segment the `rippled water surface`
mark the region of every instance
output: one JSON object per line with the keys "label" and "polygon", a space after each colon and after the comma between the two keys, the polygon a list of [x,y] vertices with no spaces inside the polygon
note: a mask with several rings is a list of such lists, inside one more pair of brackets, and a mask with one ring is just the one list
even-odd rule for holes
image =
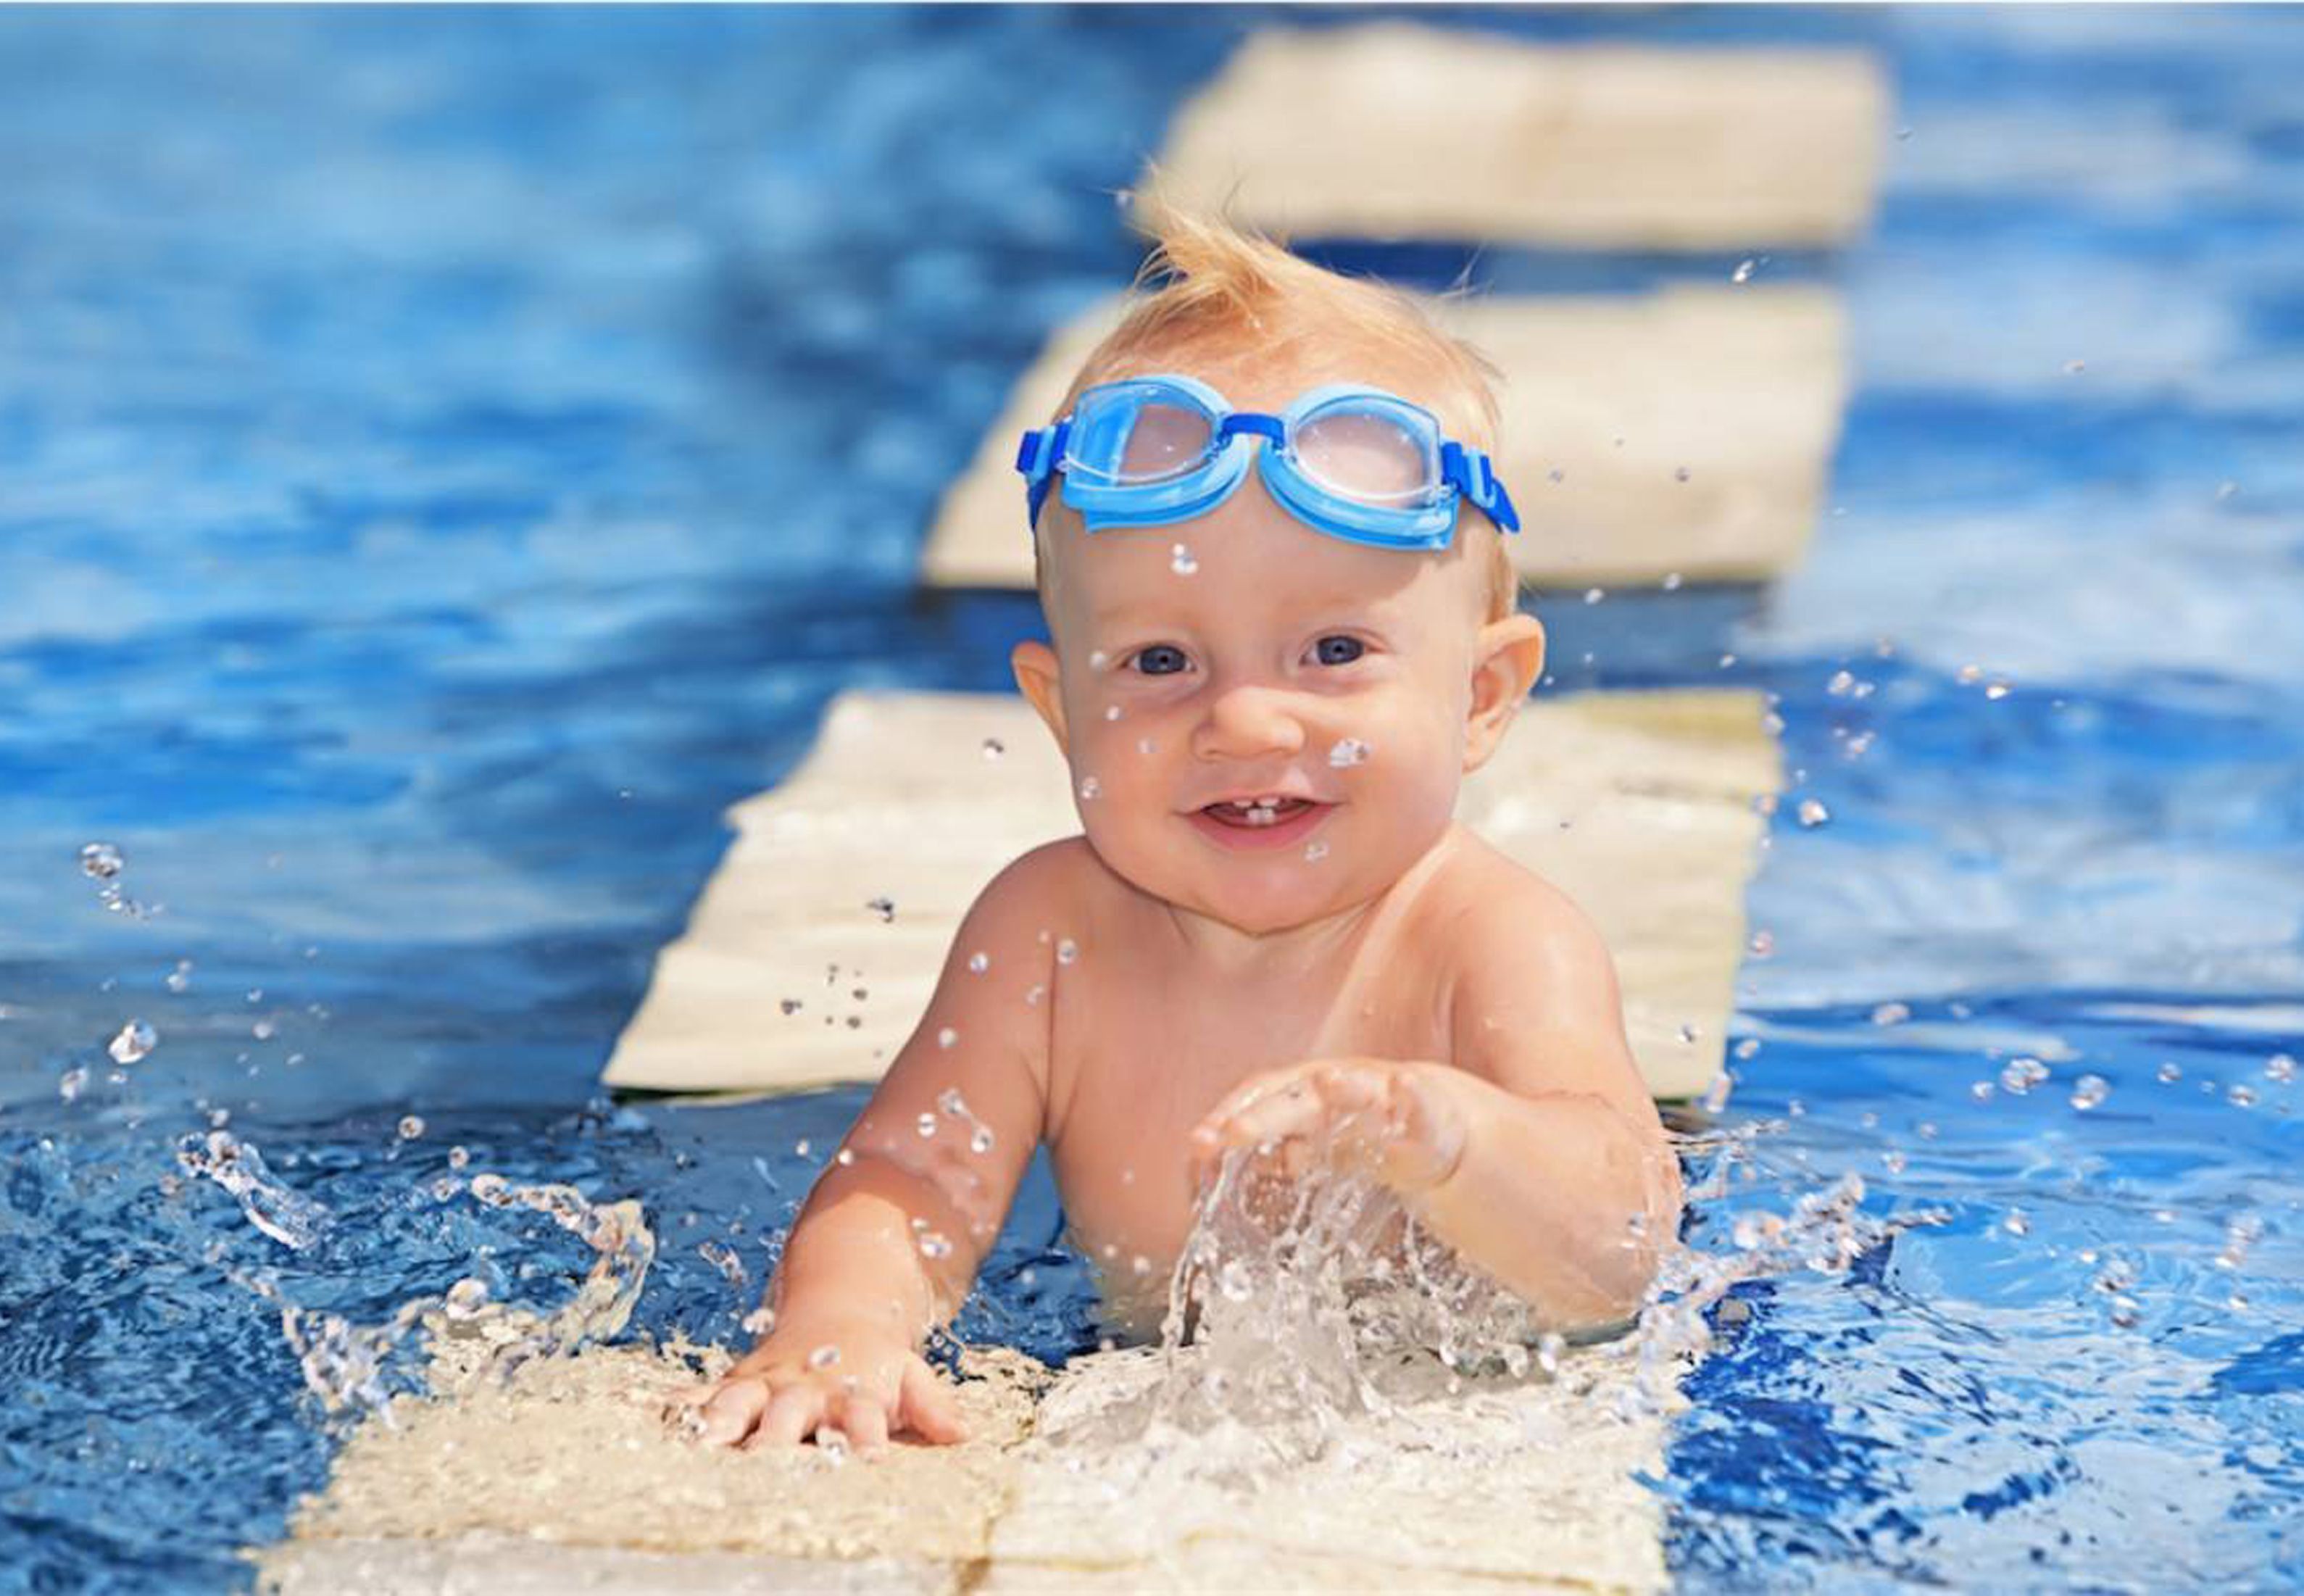
{"label": "rippled water surface", "polygon": [[[370,1327],[472,1279],[490,1302],[560,1312],[603,1254],[550,1210],[474,1198],[475,1176],[640,1203],[657,1247],[631,1330],[733,1340],[775,1236],[858,1100],[852,1091],[712,1111],[592,1101],[608,1047],[724,843],[720,811],[788,772],[844,686],[1004,689],[1006,646],[1038,629],[1029,597],[918,598],[910,573],[936,497],[1050,329],[1133,269],[1110,197],[1247,23],[1241,13],[957,10],[0,16],[0,1588],[224,1588],[326,1471],[334,1435],[281,1318]],[[2292,1058],[2304,1045],[2304,29],[2282,10],[1731,10],[1452,19],[1455,25],[1698,44],[1833,41],[1876,50],[1898,96],[1877,228],[1845,254],[1764,261],[1848,296],[1855,386],[1827,510],[1807,564],[1773,590],[1546,603],[1561,690],[1728,681],[1775,692],[1792,770],[1752,901],[1733,1066],[1690,1240],[1724,1260],[1851,1171],[1882,1233],[1845,1268],[1778,1269],[1729,1294],[1672,1438],[1668,1556],[1685,1586],[2267,1587],[2297,1583],[2304,1371]],[[962,1328],[1058,1357],[1094,1340],[1088,1302],[1038,1177]],[[1678,262],[1487,252],[1475,281],[1585,286],[1730,275],[1747,252]],[[1463,251],[1387,256],[1445,282]],[[903,889],[858,861],[859,899]]]}

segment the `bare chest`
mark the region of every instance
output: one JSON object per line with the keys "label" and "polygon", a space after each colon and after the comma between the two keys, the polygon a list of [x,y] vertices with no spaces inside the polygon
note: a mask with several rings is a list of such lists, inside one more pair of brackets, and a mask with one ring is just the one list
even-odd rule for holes
{"label": "bare chest", "polygon": [[1189,1230],[1192,1207],[1188,1138],[1191,1129],[1234,1088],[1260,1073],[1313,1059],[1360,1056],[1404,1059],[1444,1057],[1447,1021],[1430,954],[1401,937],[1385,937],[1360,947],[1350,962],[1284,979],[1227,984],[1165,957],[1122,956],[1122,938],[1107,944],[1102,959],[1090,944],[1058,981],[1052,1038],[1050,1154],[1073,1235],[1099,1265],[1115,1303],[1137,1288],[1161,1287]]}

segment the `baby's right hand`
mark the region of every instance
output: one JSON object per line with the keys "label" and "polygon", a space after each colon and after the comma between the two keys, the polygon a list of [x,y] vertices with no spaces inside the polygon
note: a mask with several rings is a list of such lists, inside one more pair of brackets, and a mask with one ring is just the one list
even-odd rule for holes
{"label": "baby's right hand", "polygon": [[967,1439],[954,1395],[913,1347],[875,1329],[846,1329],[836,1334],[780,1328],[738,1363],[716,1386],[701,1388],[682,1398],[701,1421],[699,1438],[707,1444],[756,1448],[792,1445],[835,1432],[860,1454],[884,1447],[892,1434],[910,1431],[931,1444],[948,1444]]}

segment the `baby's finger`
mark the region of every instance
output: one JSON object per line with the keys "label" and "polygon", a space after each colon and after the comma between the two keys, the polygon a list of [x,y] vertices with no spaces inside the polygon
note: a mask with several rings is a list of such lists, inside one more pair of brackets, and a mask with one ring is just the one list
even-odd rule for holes
{"label": "baby's finger", "polygon": [[797,1446],[817,1427],[825,1418],[826,1404],[824,1393],[811,1385],[793,1385],[777,1392],[750,1445],[753,1448]]}
{"label": "baby's finger", "polygon": [[757,1379],[742,1379],[723,1386],[702,1404],[703,1425],[699,1438],[708,1445],[724,1446],[735,1444],[751,1431],[769,1400],[767,1386]]}
{"label": "baby's finger", "polygon": [[883,1449],[887,1444],[889,1429],[886,1413],[878,1399],[869,1396],[857,1394],[850,1396],[843,1410],[840,1422],[854,1450],[860,1455]]}
{"label": "baby's finger", "polygon": [[910,1428],[929,1442],[941,1445],[966,1440],[968,1432],[960,1414],[957,1396],[922,1359],[915,1357],[908,1363],[902,1377],[901,1397],[902,1410]]}

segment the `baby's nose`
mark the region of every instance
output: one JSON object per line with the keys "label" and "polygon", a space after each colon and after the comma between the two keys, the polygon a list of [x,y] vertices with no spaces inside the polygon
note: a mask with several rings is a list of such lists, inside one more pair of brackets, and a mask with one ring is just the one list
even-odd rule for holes
{"label": "baby's nose", "polygon": [[1288,693],[1252,683],[1232,686],[1216,696],[1191,741],[1196,756],[1210,760],[1247,760],[1270,755],[1292,755],[1303,748],[1307,733]]}

